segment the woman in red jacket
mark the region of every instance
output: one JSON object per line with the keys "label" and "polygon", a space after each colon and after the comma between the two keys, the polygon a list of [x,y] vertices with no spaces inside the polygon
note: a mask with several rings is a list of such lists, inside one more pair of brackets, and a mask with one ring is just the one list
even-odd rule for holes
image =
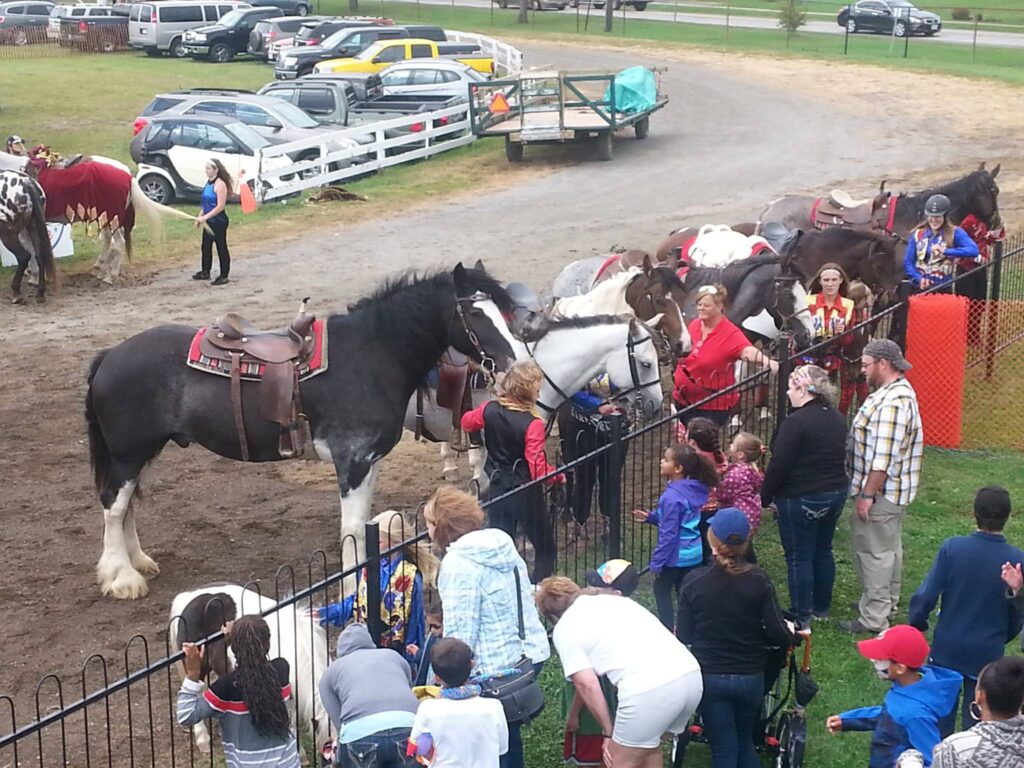
{"label": "woman in red jacket", "polygon": [[[554,467],[548,464],[545,453],[545,424],[537,415],[536,405],[543,377],[541,369],[531,361],[514,364],[499,384],[497,398],[463,415],[460,427],[466,432],[484,431],[484,442],[487,452],[485,470],[489,479],[488,499],[496,499],[511,490],[554,471]],[[526,535],[535,548],[536,558],[533,580],[537,583],[554,572],[556,548],[553,524],[545,513],[543,487],[535,484],[506,499],[488,503],[486,507],[489,525],[501,529],[515,539],[518,522],[522,521]],[[547,484],[564,483],[564,475],[548,479]]]}
{"label": "woman in red jacket", "polygon": [[[752,345],[743,332],[725,316],[727,293],[722,285],[704,285],[697,290],[698,318],[690,323],[689,331],[694,343],[691,353],[679,363],[675,372],[673,398],[678,408],[684,409],[734,384],[734,366],[740,359],[776,371],[779,364]],[[703,404],[681,416],[684,423],[695,417],[706,417],[719,426],[725,426],[730,412],[739,401],[739,391],[732,391]]]}

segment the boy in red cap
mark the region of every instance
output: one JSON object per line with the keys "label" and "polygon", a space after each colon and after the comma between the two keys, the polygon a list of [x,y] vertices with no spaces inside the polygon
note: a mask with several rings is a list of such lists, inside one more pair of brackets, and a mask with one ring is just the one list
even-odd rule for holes
{"label": "boy in red cap", "polygon": [[874,639],[860,641],[857,648],[863,656],[876,662],[876,669],[881,677],[894,681],[881,706],[860,708],[829,717],[825,725],[831,734],[847,731],[873,731],[869,768],[896,768],[903,752],[917,751],[915,763],[930,766],[934,748],[955,726],[956,704],[963,678],[959,673],[939,667],[925,666],[930,650],[927,640],[919,630],[908,625],[898,625],[890,628]]}

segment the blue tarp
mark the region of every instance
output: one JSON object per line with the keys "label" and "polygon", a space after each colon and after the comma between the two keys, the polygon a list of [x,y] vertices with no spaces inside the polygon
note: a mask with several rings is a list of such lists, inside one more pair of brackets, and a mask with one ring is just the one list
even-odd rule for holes
{"label": "blue tarp", "polygon": [[611,89],[615,90],[615,103],[616,111],[621,113],[632,114],[648,110],[655,106],[657,98],[657,87],[654,73],[645,66],[634,66],[618,73],[615,78],[614,84],[607,89],[604,95],[604,101],[611,100]]}

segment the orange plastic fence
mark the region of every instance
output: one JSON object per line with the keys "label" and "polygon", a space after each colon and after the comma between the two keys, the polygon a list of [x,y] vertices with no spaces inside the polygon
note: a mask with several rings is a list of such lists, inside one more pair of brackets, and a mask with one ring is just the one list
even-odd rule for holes
{"label": "orange plastic fence", "polygon": [[964,378],[967,355],[967,324],[968,300],[962,297],[949,295],[914,296],[910,300],[907,332],[906,357],[914,365],[907,377],[917,393],[926,444],[946,448],[959,448],[962,440]]}

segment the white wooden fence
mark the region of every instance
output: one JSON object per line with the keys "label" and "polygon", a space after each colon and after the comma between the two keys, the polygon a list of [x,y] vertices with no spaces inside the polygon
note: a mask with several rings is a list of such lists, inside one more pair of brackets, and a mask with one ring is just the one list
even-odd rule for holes
{"label": "white wooden fence", "polygon": [[[467,103],[435,111],[409,115],[334,131],[330,135],[265,147],[260,152],[258,177],[254,186],[256,198],[260,203],[296,194],[302,191],[374,173],[387,167],[420,159],[472,143],[476,138],[471,131]],[[522,69],[523,53],[511,46],[480,34],[445,30],[449,41],[477,44],[483,53],[494,58],[497,77]],[[268,169],[264,161],[273,157],[296,156],[314,153],[315,159],[301,160],[278,168]],[[408,133],[387,137],[397,129],[409,129]],[[360,142],[358,146],[348,146],[352,141]]]}

